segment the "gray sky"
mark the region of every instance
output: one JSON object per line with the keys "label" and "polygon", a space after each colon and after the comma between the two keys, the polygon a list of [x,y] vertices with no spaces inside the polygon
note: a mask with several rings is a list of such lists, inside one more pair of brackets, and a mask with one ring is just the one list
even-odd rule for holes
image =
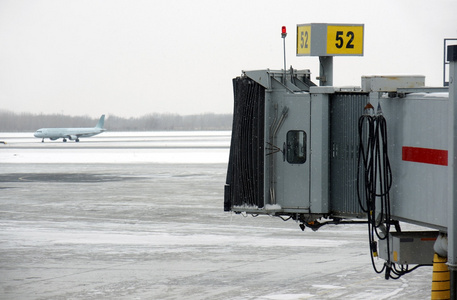
{"label": "gray sky", "polygon": [[287,65],[299,69],[311,69],[313,79],[319,74],[318,57],[299,57],[295,55],[296,25],[306,23],[365,23],[364,57],[334,57],[334,85],[360,85],[361,75],[425,75],[427,86],[442,86],[443,38],[457,37],[457,0],[402,0],[366,1],[360,0],[278,1],[259,1],[237,0],[226,1],[178,0],[157,1],[107,0],[0,0],[0,108],[16,112],[59,113],[97,117],[103,113],[127,117],[136,117],[155,112],[162,113],[196,114],[208,112],[231,113],[233,106],[231,79],[239,75],[242,70],[265,69],[281,69],[283,65],[283,45],[280,33],[282,24],[288,27],[288,35],[286,41]]}

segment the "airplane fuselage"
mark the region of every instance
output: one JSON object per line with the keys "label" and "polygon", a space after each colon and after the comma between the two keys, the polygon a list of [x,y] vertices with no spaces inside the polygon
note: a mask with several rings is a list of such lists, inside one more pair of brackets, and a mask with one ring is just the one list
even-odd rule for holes
{"label": "airplane fuselage", "polygon": [[79,142],[79,137],[90,137],[101,133],[105,131],[103,127],[104,121],[104,115],[102,115],[98,123],[95,127],[87,128],[42,128],[37,130],[33,135],[38,138],[42,138],[42,143],[46,137],[52,140],[56,140],[62,138],[65,143],[67,139]]}
{"label": "airplane fuselage", "polygon": [[56,140],[60,138],[66,138],[72,140],[77,140],[81,137],[90,137],[99,134],[104,131],[103,129],[91,128],[42,128],[35,132],[34,136],[38,138],[48,138],[52,140]]}

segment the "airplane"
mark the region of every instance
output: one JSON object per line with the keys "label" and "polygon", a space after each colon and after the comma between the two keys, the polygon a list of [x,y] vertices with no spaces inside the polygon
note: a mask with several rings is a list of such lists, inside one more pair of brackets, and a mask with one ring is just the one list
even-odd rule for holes
{"label": "airplane", "polygon": [[99,120],[96,126],[92,128],[42,128],[37,130],[33,135],[38,138],[42,138],[43,143],[45,138],[49,138],[51,140],[56,140],[63,137],[63,142],[67,142],[67,137],[69,140],[73,140],[78,143],[80,137],[90,137],[101,133],[107,130],[103,128],[105,115],[102,115]]}

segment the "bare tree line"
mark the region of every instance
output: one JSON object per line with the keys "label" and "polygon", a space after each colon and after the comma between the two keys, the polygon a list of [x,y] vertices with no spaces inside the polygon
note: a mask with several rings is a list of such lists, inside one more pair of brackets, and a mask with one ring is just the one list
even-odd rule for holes
{"label": "bare tree line", "polygon": [[[207,113],[194,115],[162,114],[155,113],[133,118],[125,118],[113,115],[106,116],[104,128],[111,131],[141,131],[170,130],[230,130],[232,125],[232,114],[221,114]],[[61,114],[44,114],[16,113],[4,110],[0,110],[0,132],[11,132],[34,131],[40,128],[51,127],[94,127],[99,118],[93,118],[86,116],[69,116]]]}

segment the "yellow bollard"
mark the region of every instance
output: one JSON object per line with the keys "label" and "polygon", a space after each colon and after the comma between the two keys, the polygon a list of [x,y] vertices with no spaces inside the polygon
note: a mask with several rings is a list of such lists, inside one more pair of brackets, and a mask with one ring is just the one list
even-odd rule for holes
{"label": "yellow bollard", "polygon": [[450,272],[447,265],[446,266],[447,259],[439,256],[436,254],[434,255],[433,266],[432,286],[431,299],[434,300],[446,300],[450,299]]}

